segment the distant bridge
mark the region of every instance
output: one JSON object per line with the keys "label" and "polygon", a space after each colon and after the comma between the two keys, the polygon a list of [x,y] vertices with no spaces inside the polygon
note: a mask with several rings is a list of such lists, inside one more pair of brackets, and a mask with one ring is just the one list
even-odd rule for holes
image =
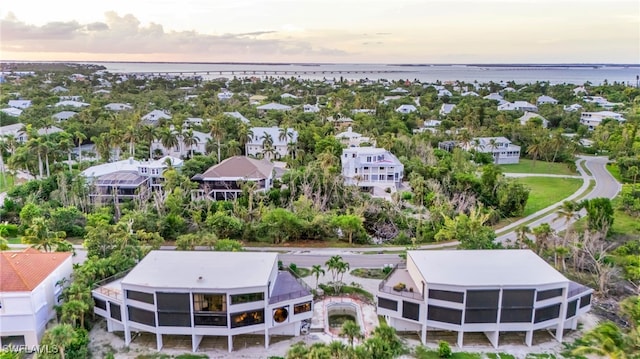
{"label": "distant bridge", "polygon": [[221,71],[203,70],[201,71],[165,71],[159,72],[155,71],[143,72],[135,72],[131,74],[136,75],[154,76],[185,75],[250,75],[262,76],[269,75],[334,75],[357,74],[373,74],[396,73],[410,73],[415,71],[391,70],[371,70],[367,71],[349,70],[341,71],[343,70],[223,70]]}

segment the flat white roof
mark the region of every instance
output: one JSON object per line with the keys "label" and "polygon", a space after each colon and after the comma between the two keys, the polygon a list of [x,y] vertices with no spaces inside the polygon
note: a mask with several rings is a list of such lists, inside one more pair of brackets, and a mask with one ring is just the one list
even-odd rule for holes
{"label": "flat white roof", "polygon": [[277,253],[249,252],[178,251],[167,251],[158,250],[150,252],[122,281],[123,284],[145,286],[160,288],[228,289],[263,286],[268,285],[270,274],[277,261]]}
{"label": "flat white roof", "polygon": [[436,250],[408,251],[408,255],[414,262],[427,284],[441,284],[470,287],[477,286],[515,286],[538,285],[558,283],[568,283],[569,280],[533,252],[529,250],[521,250],[511,249],[509,250]]}

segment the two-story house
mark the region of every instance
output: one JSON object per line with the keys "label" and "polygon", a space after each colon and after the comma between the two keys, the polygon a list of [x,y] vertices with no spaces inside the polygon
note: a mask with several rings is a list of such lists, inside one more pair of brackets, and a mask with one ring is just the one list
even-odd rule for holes
{"label": "two-story house", "polygon": [[136,199],[142,200],[148,198],[151,192],[161,186],[163,181],[163,172],[169,167],[176,168],[180,168],[184,162],[181,159],[169,156],[166,156],[157,160],[147,161],[139,161],[132,158],[124,160],[102,164],[90,167],[81,172],[81,175],[85,177],[89,186],[92,186],[90,196],[93,201],[120,201]]}
{"label": "two-story house", "polygon": [[291,145],[297,143],[298,132],[292,128],[264,127],[253,127],[250,129],[252,136],[245,146],[245,153],[250,156],[261,157],[270,160],[279,159],[288,155]]}
{"label": "two-story house", "polygon": [[59,300],[63,290],[62,279],[70,279],[72,272],[72,254],[68,252],[41,252],[32,248],[28,248],[22,251],[0,251],[0,348],[12,346],[27,348],[36,348],[50,320],[54,319],[56,315],[55,306],[60,304]]}
{"label": "two-story house", "polygon": [[95,303],[94,312],[107,320],[107,330],[124,332],[125,346],[132,342],[134,332],[145,332],[155,334],[157,351],[161,350],[165,336],[177,335],[190,337],[193,351],[197,351],[202,340],[207,337],[217,336],[227,337],[228,352],[233,351],[233,338],[239,335],[254,334],[264,335],[264,345],[268,348],[271,335],[299,336],[302,328],[313,316],[313,295],[309,287],[290,272],[278,270],[277,253],[239,252],[160,251],[152,251],[124,277],[99,287],[92,292]]}
{"label": "two-story house", "polygon": [[594,130],[598,126],[606,119],[613,119],[619,122],[623,122],[627,120],[620,114],[615,112],[609,111],[600,111],[598,112],[582,112],[580,118],[580,124],[586,126],[590,130]]}
{"label": "two-story house", "polygon": [[404,167],[397,157],[385,149],[373,147],[350,147],[343,150],[341,158],[342,174],[345,184],[358,186],[365,189],[373,189],[373,187],[384,188],[389,188],[393,191],[399,187],[403,179],[403,175]]}
{"label": "two-story house", "polygon": [[208,198],[214,200],[228,200],[237,199],[243,191],[242,185],[246,182],[255,182],[255,191],[268,191],[273,185],[275,167],[273,163],[264,159],[256,159],[244,156],[233,156],[211,167],[206,171],[193,177],[192,180],[200,184],[197,193],[198,198]]}
{"label": "two-story house", "polygon": [[351,126],[349,126],[346,131],[340,133],[334,136],[344,145],[351,147],[359,147],[363,144],[373,144],[371,138],[363,135],[359,133],[353,131]]}
{"label": "two-story house", "polygon": [[457,347],[462,347],[466,333],[484,333],[494,347],[498,348],[500,337],[506,332],[523,332],[525,345],[532,346],[535,332],[551,333],[561,343],[564,330],[576,330],[579,317],[590,310],[593,290],[566,278],[533,252],[529,250],[511,250],[464,250],[408,251],[406,264],[399,265],[380,283],[377,295],[377,313],[386,318],[388,324],[399,331],[420,332],[421,341],[425,345],[429,333],[441,331],[457,332]]}
{"label": "two-story house", "polygon": [[480,138],[473,138],[471,142],[467,143],[460,143],[460,145],[464,150],[468,151],[472,149],[479,152],[492,154],[495,164],[515,164],[519,162],[521,146],[514,145],[511,141],[504,137],[482,137]]}

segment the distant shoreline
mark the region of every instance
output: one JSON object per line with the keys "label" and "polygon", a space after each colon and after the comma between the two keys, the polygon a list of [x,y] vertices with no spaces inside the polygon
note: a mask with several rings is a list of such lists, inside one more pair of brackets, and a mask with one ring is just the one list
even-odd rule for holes
{"label": "distant shoreline", "polygon": [[0,60],[2,64],[13,63],[56,63],[79,64],[111,64],[116,63],[139,64],[183,64],[206,65],[252,65],[275,66],[315,66],[338,65],[396,66],[401,67],[430,67],[434,66],[451,67],[478,67],[507,68],[511,67],[530,68],[540,67],[557,68],[567,68],[565,67],[580,68],[619,67],[623,68],[636,67],[640,68],[640,64],[608,63],[414,63],[329,63],[305,63],[259,62],[198,62],[186,61],[182,62],[164,61],[56,61]]}

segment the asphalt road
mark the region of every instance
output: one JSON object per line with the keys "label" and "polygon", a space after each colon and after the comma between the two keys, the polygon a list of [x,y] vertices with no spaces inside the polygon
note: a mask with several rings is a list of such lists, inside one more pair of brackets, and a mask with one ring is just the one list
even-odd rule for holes
{"label": "asphalt road", "polygon": [[[616,180],[606,169],[606,164],[609,160],[605,157],[599,157],[585,156],[580,158],[582,158],[586,167],[591,173],[596,182],[595,188],[581,199],[589,199],[601,197],[614,198],[621,189],[621,185]],[[554,212],[527,224],[528,228],[533,228],[545,223],[549,223],[552,229],[558,232],[565,230],[568,224],[563,220],[555,220],[558,215]],[[502,242],[509,240],[514,241],[516,236],[515,232],[511,231],[497,237],[497,241]],[[583,210],[578,214],[582,217],[586,214]]]}
{"label": "asphalt road", "polygon": [[[308,267],[319,264],[323,265],[332,255],[340,255],[345,261],[349,263],[351,268],[377,268],[398,263],[402,260],[398,254],[391,254],[377,253],[383,251],[402,251],[406,247],[396,247],[372,248],[293,248],[271,247],[249,248],[253,251],[279,251],[288,250],[288,253],[279,253],[279,259],[286,265],[293,263],[301,267]],[[596,184],[592,191],[582,198],[588,199],[600,197],[614,198],[621,189],[621,186],[606,169],[607,157],[588,157],[581,158],[589,171],[592,173],[592,177],[581,171],[582,177],[586,180],[595,179]],[[568,225],[562,220],[553,221],[558,215],[552,213],[527,224],[531,229],[543,223],[549,223],[554,230],[561,231]],[[82,263],[86,258],[86,251],[79,246],[75,246],[76,254],[74,258],[74,263]],[[549,210],[551,206],[543,210],[512,224],[509,229],[511,230],[535,217]],[[457,243],[439,243],[421,246],[422,249],[434,249],[455,246]],[[511,231],[497,237],[498,241],[502,242],[515,239],[515,233]],[[574,194],[570,194],[569,199],[580,196],[583,192],[579,191]],[[161,249],[172,250],[176,247],[166,246]],[[581,190],[586,190],[588,186],[588,180],[586,183]],[[564,199],[553,206],[561,204]],[[504,228],[499,231],[509,230]]]}

